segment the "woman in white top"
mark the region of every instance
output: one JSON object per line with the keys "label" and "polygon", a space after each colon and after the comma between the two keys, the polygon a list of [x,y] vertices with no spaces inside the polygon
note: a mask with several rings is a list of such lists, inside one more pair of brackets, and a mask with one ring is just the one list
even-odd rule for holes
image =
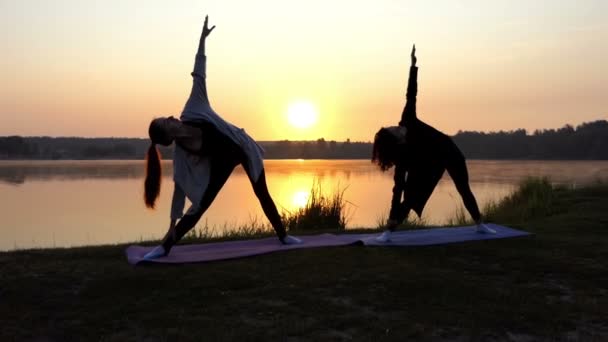
{"label": "woman in white top", "polygon": [[[194,67],[192,91],[179,119],[171,117],[154,119],[149,125],[149,135],[152,143],[147,154],[147,171],[145,183],[145,202],[147,207],[153,209],[160,190],[161,175],[160,156],[155,144],[168,146],[175,141],[174,160],[174,188],[169,229],[161,244],[145,255],[143,259],[153,259],[167,255],[174,244],[182,238],[200,219],[203,214],[213,201],[235,167],[241,164],[247,173],[265,214],[271,223],[280,241],[284,244],[301,243],[299,239],[287,235],[279,214],[267,188],[263,163],[263,150],[245,131],[225,121],[212,109],[208,99],[205,79],[206,72],[205,40],[215,27],[208,28],[208,20],[206,16]],[[193,203],[187,213],[183,215],[185,196]]]}

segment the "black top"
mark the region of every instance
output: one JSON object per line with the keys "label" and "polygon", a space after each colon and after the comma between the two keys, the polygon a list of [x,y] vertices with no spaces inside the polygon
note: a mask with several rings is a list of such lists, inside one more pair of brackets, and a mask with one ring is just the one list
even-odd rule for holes
{"label": "black top", "polygon": [[426,203],[446,168],[457,163],[464,161],[464,156],[450,137],[430,126],[417,118],[416,109],[417,81],[418,67],[411,66],[406,97],[406,102],[399,125],[407,127],[406,143],[402,145],[401,151],[395,167],[393,195],[391,203],[390,219],[395,219],[403,196],[406,196],[407,200],[411,207],[420,217]]}
{"label": "black top", "polygon": [[189,126],[199,128],[201,131],[202,142],[201,143],[201,148],[197,151],[192,150],[187,147],[180,145],[182,148],[190,153],[206,157],[219,158],[234,157],[243,153],[241,148],[230,138],[218,130],[215,125],[209,122],[182,122]]}

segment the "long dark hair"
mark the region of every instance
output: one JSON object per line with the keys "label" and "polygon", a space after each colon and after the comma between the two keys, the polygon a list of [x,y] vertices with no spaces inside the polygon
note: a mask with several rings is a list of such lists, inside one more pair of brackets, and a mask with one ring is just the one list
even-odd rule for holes
{"label": "long dark hair", "polygon": [[144,200],[147,207],[153,209],[156,201],[160,193],[162,171],[161,166],[161,156],[157,147],[156,148],[156,143],[160,143],[164,138],[164,134],[156,119],[150,123],[149,130],[149,136],[151,140],[151,144],[146,155],[146,176],[144,186]]}
{"label": "long dark hair", "polygon": [[161,166],[161,157],[155,143],[152,143],[147,151],[146,160],[146,176],[144,186],[144,198],[146,206],[153,209],[155,205],[155,202],[160,193],[162,171]]}
{"label": "long dark hair", "polygon": [[387,128],[381,128],[376,134],[374,140],[372,157],[371,161],[379,166],[382,171],[386,171],[391,168],[395,164],[398,154],[398,140],[396,136],[392,134]]}

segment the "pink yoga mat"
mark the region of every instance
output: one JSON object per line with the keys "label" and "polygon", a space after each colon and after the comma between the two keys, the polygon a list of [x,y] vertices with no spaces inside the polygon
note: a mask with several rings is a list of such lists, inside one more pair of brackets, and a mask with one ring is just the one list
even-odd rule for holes
{"label": "pink yoga mat", "polygon": [[494,224],[487,225],[496,230],[497,234],[481,234],[476,232],[474,227],[437,228],[399,231],[392,234],[391,243],[380,243],[374,240],[380,233],[362,234],[327,234],[298,236],[304,243],[296,245],[282,245],[276,237],[259,239],[174,246],[169,255],[150,261],[143,261],[143,256],[154,247],[130,246],[125,250],[129,264],[135,265],[143,262],[148,263],[185,263],[204,262],[230,259],[304,248],[311,248],[352,245],[399,247],[414,246],[437,245],[469,241],[498,239],[516,237],[529,235],[529,233]]}

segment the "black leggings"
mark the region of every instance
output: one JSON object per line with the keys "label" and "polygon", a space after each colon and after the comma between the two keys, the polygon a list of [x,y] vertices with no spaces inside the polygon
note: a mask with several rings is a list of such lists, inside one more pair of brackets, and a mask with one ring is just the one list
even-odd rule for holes
{"label": "black leggings", "polygon": [[[187,214],[182,217],[174,228],[174,232],[169,231],[165,237],[162,244],[167,254],[176,242],[181,239],[186,233],[192,229],[212,203],[219,192],[236,166],[241,163],[237,160],[232,160],[221,158],[217,158],[210,161],[210,181],[196,212]],[[280,240],[283,240],[286,235],[285,229],[277,209],[269,193],[266,182],[264,169],[256,182],[251,179],[254,192],[261,204],[263,210],[266,216],[269,220]],[[247,163],[243,161],[243,165],[246,171],[248,170]]]}
{"label": "black leggings", "polygon": [[452,179],[455,184],[456,188],[463,200],[465,207],[473,219],[476,223],[480,222],[481,216],[476,200],[470,188],[469,182],[469,178],[466,163],[464,159],[454,164],[454,165],[447,168],[448,173]]}
{"label": "black leggings", "polygon": [[[477,223],[481,221],[481,215],[476,200],[470,188],[467,168],[465,160],[463,159],[452,163],[446,168],[455,185],[458,192],[463,200],[465,207],[473,219]],[[399,223],[403,222],[407,217],[413,205],[408,200],[407,191],[406,189],[405,198],[401,205],[401,210],[399,210],[399,216],[396,218]],[[391,231],[397,228],[396,227],[390,227]]]}

